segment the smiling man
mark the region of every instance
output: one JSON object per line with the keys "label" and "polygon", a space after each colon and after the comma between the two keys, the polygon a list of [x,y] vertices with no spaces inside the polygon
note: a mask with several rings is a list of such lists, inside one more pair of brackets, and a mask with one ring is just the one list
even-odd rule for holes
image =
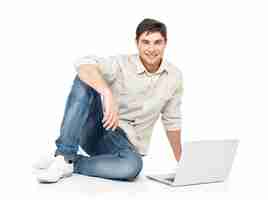
{"label": "smiling man", "polygon": [[[43,170],[38,173],[37,178],[40,182],[56,182],[61,178],[69,176],[73,173],[116,180],[134,180],[143,168],[142,156],[147,154],[154,125],[160,116],[176,160],[179,161],[181,156],[181,118],[180,107],[183,88],[181,71],[171,63],[164,59],[164,53],[167,43],[167,32],[165,24],[153,19],[144,19],[138,26],[136,30],[136,42],[139,54],[129,55],[120,55],[106,58],[102,58],[90,55],[78,59],[75,63],[77,73],[70,93],[67,100],[59,137],[56,141],[56,152],[52,159],[39,163],[38,168]],[[79,145],[88,155],[77,154]]]}

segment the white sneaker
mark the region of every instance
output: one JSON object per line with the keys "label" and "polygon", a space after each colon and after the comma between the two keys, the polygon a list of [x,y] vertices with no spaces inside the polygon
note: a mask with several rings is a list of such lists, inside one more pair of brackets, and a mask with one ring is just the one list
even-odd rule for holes
{"label": "white sneaker", "polygon": [[47,169],[52,163],[55,157],[53,156],[55,155],[49,154],[47,155],[43,155],[39,157],[39,158],[32,166],[34,170],[40,170]]}
{"label": "white sneaker", "polygon": [[[41,170],[47,169],[52,163],[55,157],[52,153],[48,153],[50,154],[45,154],[41,155],[37,161],[33,163],[32,167],[34,170],[34,172],[37,172]],[[85,156],[90,157],[79,145],[79,148],[77,154]]]}
{"label": "white sneaker", "polygon": [[73,172],[73,163],[67,163],[62,155],[57,155],[59,156],[54,157],[54,159],[50,166],[45,170],[40,171],[39,175],[38,173],[37,176],[37,180],[42,183],[54,183],[61,179],[62,178],[71,176]]}

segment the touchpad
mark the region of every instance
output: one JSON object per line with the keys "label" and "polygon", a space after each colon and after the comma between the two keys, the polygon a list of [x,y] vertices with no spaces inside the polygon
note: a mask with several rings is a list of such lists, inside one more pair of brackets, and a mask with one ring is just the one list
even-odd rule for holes
{"label": "touchpad", "polygon": [[166,180],[170,182],[174,182],[175,178],[175,173],[168,173],[170,174],[166,174],[164,178]]}
{"label": "touchpad", "polygon": [[174,182],[175,178],[165,178],[165,180],[172,182]]}

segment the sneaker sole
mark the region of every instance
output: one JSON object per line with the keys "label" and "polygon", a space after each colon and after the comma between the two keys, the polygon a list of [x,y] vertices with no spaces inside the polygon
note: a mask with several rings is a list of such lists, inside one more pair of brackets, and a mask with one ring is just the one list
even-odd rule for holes
{"label": "sneaker sole", "polygon": [[59,181],[60,179],[67,178],[72,176],[72,173],[68,173],[70,174],[66,174],[60,177],[58,180],[54,181],[42,179],[37,178],[38,182],[41,183],[55,183]]}

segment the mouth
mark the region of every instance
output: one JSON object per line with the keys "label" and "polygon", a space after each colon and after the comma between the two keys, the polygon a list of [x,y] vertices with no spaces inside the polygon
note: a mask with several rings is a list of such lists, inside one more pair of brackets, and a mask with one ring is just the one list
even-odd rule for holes
{"label": "mouth", "polygon": [[154,59],[159,55],[151,54],[145,54],[147,58],[148,57],[150,59]]}

